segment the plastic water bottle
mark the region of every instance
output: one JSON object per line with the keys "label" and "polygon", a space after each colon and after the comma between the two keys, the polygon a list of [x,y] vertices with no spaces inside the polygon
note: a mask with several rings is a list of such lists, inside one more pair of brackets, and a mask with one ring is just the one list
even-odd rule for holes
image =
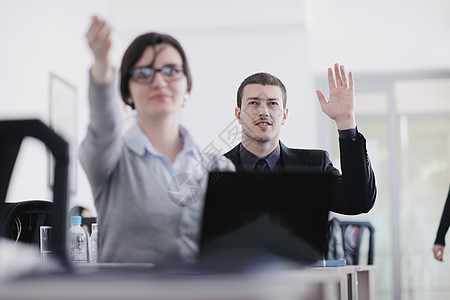
{"label": "plastic water bottle", "polygon": [[98,244],[98,228],[97,223],[93,223],[92,226],[92,230],[90,240],[90,261],[91,263],[95,263],[97,262]]}
{"label": "plastic water bottle", "polygon": [[88,255],[88,238],[87,234],[81,226],[81,216],[71,216],[71,225],[69,231],[68,241],[69,245],[69,256],[70,260],[74,263],[87,263]]}

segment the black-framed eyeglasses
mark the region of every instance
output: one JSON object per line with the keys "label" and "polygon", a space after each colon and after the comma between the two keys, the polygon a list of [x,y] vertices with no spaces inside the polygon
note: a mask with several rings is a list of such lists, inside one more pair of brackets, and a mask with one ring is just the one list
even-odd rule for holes
{"label": "black-framed eyeglasses", "polygon": [[185,75],[185,70],[183,65],[166,65],[161,68],[154,68],[149,66],[141,67],[135,67],[130,70],[131,81],[132,80],[139,83],[148,84],[152,83],[157,72],[161,72],[162,75],[167,82],[171,82],[181,78]]}

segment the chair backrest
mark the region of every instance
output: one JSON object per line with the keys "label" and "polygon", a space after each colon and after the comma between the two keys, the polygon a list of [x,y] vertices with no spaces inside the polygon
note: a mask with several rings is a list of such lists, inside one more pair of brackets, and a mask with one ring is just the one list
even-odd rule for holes
{"label": "chair backrest", "polygon": [[369,221],[362,221],[340,220],[334,217],[329,223],[328,250],[325,254],[325,259],[345,259],[348,266],[349,265],[358,265],[360,256],[361,245],[364,231],[369,230],[369,236],[368,259],[367,264],[372,266],[374,258],[374,234],[375,230]]}
{"label": "chair backrest", "polygon": [[66,141],[59,136],[52,130],[39,120],[33,119],[29,120],[12,120],[0,121],[0,227],[0,236],[7,236],[7,214],[11,211],[7,208],[9,204],[5,203],[6,195],[13,170],[22,141],[26,137],[33,137],[43,142],[50,151],[55,159],[55,165],[53,185],[53,204],[46,208],[51,211],[52,225],[52,237],[50,246],[56,257],[60,259],[63,265],[69,266],[65,247],[66,227],[67,188],[68,172],[68,145]]}
{"label": "chair backrest", "polygon": [[4,223],[6,232],[5,232],[4,236],[17,242],[21,242],[39,245],[40,231],[39,233],[40,226],[51,226],[53,225],[51,213],[53,204],[52,202],[43,200],[28,200],[14,203],[6,203],[5,219]]}

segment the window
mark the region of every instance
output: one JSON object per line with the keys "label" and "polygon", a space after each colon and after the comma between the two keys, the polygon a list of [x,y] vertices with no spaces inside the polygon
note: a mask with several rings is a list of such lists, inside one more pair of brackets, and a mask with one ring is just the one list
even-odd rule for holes
{"label": "window", "polygon": [[[431,251],[450,183],[450,73],[432,73],[419,75],[395,74],[383,76],[359,76],[356,85],[356,115],[358,127],[367,140],[368,151],[375,171],[378,193],[375,208],[366,215],[346,218],[356,218],[369,220],[375,228],[375,264],[377,268],[375,282],[377,299],[392,299],[402,297],[402,299],[450,299],[450,282],[445,278],[450,278],[450,269],[435,261]],[[333,121],[329,129],[332,146],[329,153],[337,166],[339,157],[337,132]],[[320,88],[324,87],[323,82],[317,82]]]}

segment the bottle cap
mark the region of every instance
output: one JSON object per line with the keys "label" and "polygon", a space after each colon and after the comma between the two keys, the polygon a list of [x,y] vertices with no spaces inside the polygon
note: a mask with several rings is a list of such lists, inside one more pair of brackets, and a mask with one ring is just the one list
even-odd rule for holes
{"label": "bottle cap", "polygon": [[71,224],[81,224],[82,219],[81,216],[71,216]]}

